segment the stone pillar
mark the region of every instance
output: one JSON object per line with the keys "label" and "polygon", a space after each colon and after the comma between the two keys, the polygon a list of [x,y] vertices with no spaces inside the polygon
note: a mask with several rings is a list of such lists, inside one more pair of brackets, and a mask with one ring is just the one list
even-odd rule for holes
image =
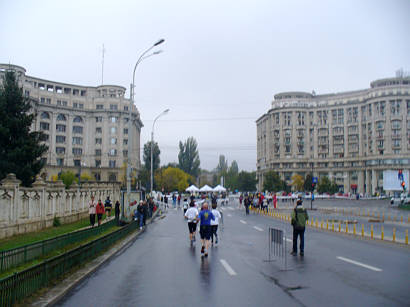
{"label": "stone pillar", "polygon": [[[8,222],[10,224],[15,224],[17,221],[18,217],[19,195],[19,189],[21,182],[21,181],[16,178],[15,174],[11,173],[6,176],[0,183],[1,183],[1,187],[4,191],[6,193],[10,196],[10,200],[9,204],[11,204],[11,205],[8,210],[6,210],[8,216],[3,219]],[[0,205],[3,205],[3,202],[1,201]]]}
{"label": "stone pillar", "polygon": [[40,219],[44,221],[46,217],[46,206],[47,202],[45,190],[46,184],[43,180],[41,176],[37,175],[36,177],[36,181],[32,184],[33,188],[35,188],[40,196],[40,209],[39,207],[40,213],[39,212]]}
{"label": "stone pillar", "polygon": [[378,177],[377,179],[377,174],[376,170],[372,170],[371,173],[371,191],[372,195],[376,193],[377,181]]}
{"label": "stone pillar", "polygon": [[363,194],[365,193],[364,184],[364,175],[365,177],[364,171],[357,170],[359,171],[357,171],[358,175],[358,186],[357,191],[360,195],[361,193]]}

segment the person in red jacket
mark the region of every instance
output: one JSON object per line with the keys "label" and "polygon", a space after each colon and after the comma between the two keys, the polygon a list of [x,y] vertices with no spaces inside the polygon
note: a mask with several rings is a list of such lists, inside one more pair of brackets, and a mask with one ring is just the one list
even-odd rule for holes
{"label": "person in red jacket", "polygon": [[105,212],[103,202],[102,204],[101,198],[98,202],[98,203],[96,207],[96,211],[98,223],[98,226],[102,225],[101,224],[102,217],[104,213]]}

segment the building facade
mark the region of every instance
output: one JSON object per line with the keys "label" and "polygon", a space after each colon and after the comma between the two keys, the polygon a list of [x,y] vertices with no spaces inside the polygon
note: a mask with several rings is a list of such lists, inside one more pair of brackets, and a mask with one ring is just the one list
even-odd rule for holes
{"label": "building facade", "polygon": [[6,70],[12,70],[16,72],[21,87],[25,96],[30,98],[32,109],[36,116],[32,126],[33,130],[44,132],[45,136],[44,142],[48,147],[48,152],[43,158],[47,163],[42,173],[47,180],[61,172],[70,170],[77,174],[87,173],[98,181],[123,181],[125,176],[128,153],[128,142],[131,142],[131,157],[130,161],[132,168],[136,170],[140,168],[140,133],[143,125],[138,111],[134,105],[131,111],[131,131],[129,131],[129,116],[130,100],[125,98],[125,87],[113,85],[103,85],[95,87],[76,85],[46,80],[26,75],[26,71],[23,67],[7,64],[0,64],[0,79]]}
{"label": "building facade", "polygon": [[371,83],[368,89],[330,94],[317,95],[303,92],[288,92],[276,94],[270,110],[256,121],[257,127],[257,171],[259,190],[263,187],[264,173],[270,170],[278,172],[283,179],[290,183],[293,174],[299,174],[305,177],[308,173],[320,178],[326,176],[337,183],[341,192],[373,195],[383,191],[383,170],[410,170],[410,77],[400,77],[377,80]]}

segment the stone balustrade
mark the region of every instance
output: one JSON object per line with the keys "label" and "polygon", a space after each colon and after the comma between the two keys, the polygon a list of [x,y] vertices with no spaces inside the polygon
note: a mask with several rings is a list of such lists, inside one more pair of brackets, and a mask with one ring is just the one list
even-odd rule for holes
{"label": "stone balustrade", "polygon": [[88,205],[91,195],[95,195],[95,201],[101,199],[103,203],[107,196],[109,196],[114,205],[115,201],[120,199],[120,191],[121,183],[117,182],[88,182],[84,183],[80,186],[74,182],[67,190],[61,180],[54,182],[45,182],[39,176],[30,188],[22,187],[21,182],[14,174],[10,174],[0,182],[0,238],[9,237],[18,234],[35,231],[52,226],[54,217],[58,217],[62,223],[66,223],[73,222],[88,216]]}

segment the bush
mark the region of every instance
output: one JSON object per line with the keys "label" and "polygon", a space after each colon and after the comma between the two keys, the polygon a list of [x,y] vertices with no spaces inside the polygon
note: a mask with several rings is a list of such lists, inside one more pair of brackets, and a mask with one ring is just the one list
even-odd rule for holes
{"label": "bush", "polygon": [[63,182],[65,186],[66,189],[68,189],[74,181],[77,182],[78,182],[78,179],[74,173],[70,171],[66,171],[68,172],[63,172],[60,174],[60,178]]}
{"label": "bush", "polygon": [[56,215],[53,220],[53,225],[54,227],[58,227],[61,226],[61,222],[58,216],[57,218]]}

